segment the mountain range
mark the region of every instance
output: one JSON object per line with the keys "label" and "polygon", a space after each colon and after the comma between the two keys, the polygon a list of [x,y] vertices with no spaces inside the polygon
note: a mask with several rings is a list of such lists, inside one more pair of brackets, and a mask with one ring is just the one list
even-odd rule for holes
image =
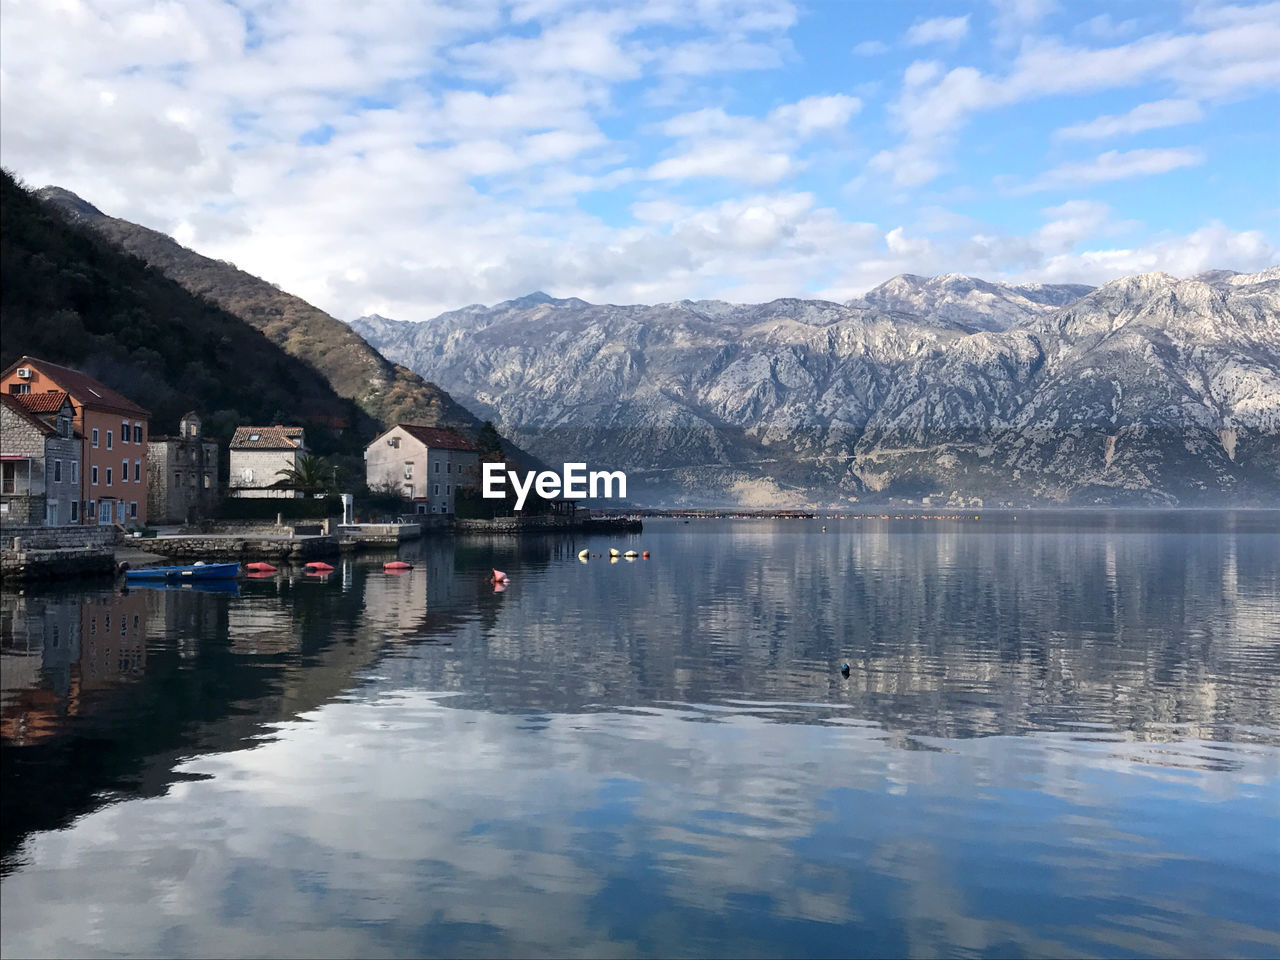
{"label": "mountain range", "polygon": [[431,378],[545,461],[580,460],[630,472],[632,499],[646,503],[762,506],[841,505],[892,498],[1078,504],[1274,504],[1280,501],[1280,273],[1280,266],[1250,276],[1219,270],[1186,280],[1159,273],[1120,278],[1096,288],[1072,284],[1006,284],[957,275],[898,277],[847,303],[792,298],[752,305],[690,300],[654,305],[603,305],[537,293],[488,307],[475,304],[419,323],[364,316],[351,325],[384,355]]}

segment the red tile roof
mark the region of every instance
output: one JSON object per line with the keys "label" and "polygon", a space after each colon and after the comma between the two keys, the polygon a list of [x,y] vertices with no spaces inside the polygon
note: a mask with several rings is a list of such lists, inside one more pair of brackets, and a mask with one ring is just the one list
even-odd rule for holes
{"label": "red tile roof", "polygon": [[54,390],[41,393],[11,394],[27,411],[34,413],[50,413],[59,411],[69,395],[64,391]]}
{"label": "red tile roof", "polygon": [[454,430],[402,423],[396,425],[430,448],[459,450],[464,451],[475,451],[479,449]]}
{"label": "red tile roof", "polygon": [[88,375],[72,369],[35,358],[24,356],[5,370],[3,375],[7,376],[18,367],[33,367],[69,394],[76,403],[91,408],[104,409],[128,414],[141,418],[149,418],[149,412],[137,404]]}
{"label": "red tile roof", "polygon": [[299,449],[302,445],[304,431],[302,427],[276,425],[267,427],[257,427],[247,426],[237,427],[230,444],[230,449],[291,450]]}
{"label": "red tile roof", "polygon": [[19,403],[17,396],[6,394],[0,394],[0,403],[9,408],[45,436],[55,435],[56,431],[53,427],[41,420]]}

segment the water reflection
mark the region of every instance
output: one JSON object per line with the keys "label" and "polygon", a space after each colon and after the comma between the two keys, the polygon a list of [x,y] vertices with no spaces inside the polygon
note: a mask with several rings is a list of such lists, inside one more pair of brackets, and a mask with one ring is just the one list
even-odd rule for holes
{"label": "water reflection", "polygon": [[[580,539],[424,541],[403,552],[415,569],[397,576],[351,560],[325,580],[284,576],[244,584],[239,597],[163,591],[3,594],[4,944],[6,954],[608,955],[1275,954],[1280,947],[1275,895],[1280,857],[1280,555],[1276,520],[1213,516],[1120,521],[1069,518],[982,526],[828,522],[829,534],[802,523],[655,524],[629,544],[652,549],[651,562],[579,564]],[[496,595],[485,578],[492,565],[511,573],[511,588]]]}

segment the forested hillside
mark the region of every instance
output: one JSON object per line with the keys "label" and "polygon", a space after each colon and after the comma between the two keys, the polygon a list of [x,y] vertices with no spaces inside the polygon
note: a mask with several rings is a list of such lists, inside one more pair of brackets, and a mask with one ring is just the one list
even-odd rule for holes
{"label": "forested hillside", "polygon": [[36,195],[63,213],[72,222],[87,227],[127,252],[142,258],[155,270],[177,282],[190,293],[204,297],[243,320],[291,356],[301,359],[321,374],[338,395],[353,399],[365,412],[383,424],[410,422],[456,429],[474,439],[482,423],[442,389],[411,370],[388,361],[349,326],[311,304],[227,263],[203,256],[162,233],[122,219],[110,217],[69,191],[56,187],[44,187]]}
{"label": "forested hillside", "polygon": [[154,435],[174,431],[182,414],[194,408],[204,417],[206,433],[226,442],[237,423],[299,423],[307,427],[310,444],[320,453],[356,454],[378,426],[373,418],[336,392],[323,376],[301,359],[291,356],[251,325],[182,286],[82,226],[73,225],[3,172],[0,182],[0,360],[5,367],[24,353],[81,369],[151,410]]}

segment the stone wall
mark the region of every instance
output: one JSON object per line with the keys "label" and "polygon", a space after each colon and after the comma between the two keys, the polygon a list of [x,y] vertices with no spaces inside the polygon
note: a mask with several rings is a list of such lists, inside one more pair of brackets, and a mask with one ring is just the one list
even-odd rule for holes
{"label": "stone wall", "polygon": [[333,556],[339,553],[339,539],[335,536],[322,536],[299,538],[279,538],[219,536],[197,536],[162,537],[144,541],[147,550],[179,562],[202,560],[236,560],[245,561],[268,560],[305,561]]}
{"label": "stone wall", "polygon": [[490,519],[455,519],[455,529],[461,533],[517,534],[527,532],[571,528],[574,524],[568,516],[549,514],[525,517],[521,516],[501,517]]}
{"label": "stone wall", "polygon": [[55,527],[7,525],[0,532],[0,571],[6,579],[27,579],[78,576],[113,572],[115,566],[114,551],[117,535],[115,528],[72,525]]}
{"label": "stone wall", "polygon": [[293,469],[305,451],[263,450],[232,450],[229,455],[230,463],[228,486],[233,495],[244,497],[292,497],[296,494],[290,490],[267,490],[270,486],[280,480],[279,471]]}

